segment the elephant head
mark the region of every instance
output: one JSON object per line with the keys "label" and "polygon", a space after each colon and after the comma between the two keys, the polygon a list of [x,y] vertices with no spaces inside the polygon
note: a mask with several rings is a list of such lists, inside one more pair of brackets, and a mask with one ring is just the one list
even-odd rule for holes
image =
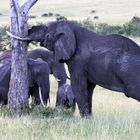
{"label": "elephant head", "polygon": [[55,61],[53,56],[54,54],[53,52],[48,50],[48,49],[41,47],[37,48],[36,48],[31,51],[28,53],[28,57],[34,59],[40,58],[46,62],[48,63],[50,70],[50,74],[54,74],[53,75],[57,81],[58,83],[58,85],[59,87],[65,83],[66,83],[66,80],[68,77],[66,73],[66,71],[63,63],[59,63],[58,61]]}
{"label": "elephant head", "polygon": [[29,59],[28,62],[29,82],[30,89],[33,91],[30,91],[31,96],[34,96],[35,98],[35,102],[36,104],[40,104],[40,103],[44,106],[45,103],[46,105],[49,98],[50,86],[49,78],[49,74],[50,72],[49,67],[47,63],[40,59],[35,60],[31,59]]}
{"label": "elephant head", "polygon": [[58,22],[50,23],[47,27],[47,34],[46,34],[44,42],[41,43],[41,45],[49,49],[50,51],[51,49],[54,53],[55,60],[56,60],[60,62],[66,61],[70,59],[73,54],[75,53],[76,47],[76,42],[75,35],[73,31],[70,26],[68,21],[60,21],[62,22]]}
{"label": "elephant head", "polygon": [[43,41],[47,31],[47,27],[46,26],[42,24],[42,25],[33,26],[32,28],[28,30],[28,32],[30,40],[38,42],[42,42]]}
{"label": "elephant head", "polygon": [[47,25],[40,25],[34,26],[30,29],[29,29],[28,33],[28,37],[26,38],[21,38],[17,36],[13,35],[10,32],[9,34],[10,36],[19,40],[28,40],[29,42],[32,41],[40,42],[40,45],[45,47],[50,50],[54,52],[54,56],[56,61],[63,62],[68,60],[74,55],[76,48],[76,38],[74,33],[74,29],[72,27],[72,23],[68,21],[58,21],[56,22],[52,22]]}

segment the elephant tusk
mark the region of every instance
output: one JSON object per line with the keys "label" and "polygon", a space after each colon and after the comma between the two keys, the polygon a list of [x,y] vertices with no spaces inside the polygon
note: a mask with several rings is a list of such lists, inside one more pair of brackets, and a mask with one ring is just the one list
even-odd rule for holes
{"label": "elephant tusk", "polygon": [[70,77],[66,76],[68,77],[66,78],[70,80]]}
{"label": "elephant tusk", "polygon": [[44,108],[46,107],[43,101],[41,92],[41,88],[39,86],[39,95],[41,103]]}
{"label": "elephant tusk", "polygon": [[55,77],[55,80],[58,82],[62,81],[60,79]]}
{"label": "elephant tusk", "polygon": [[31,39],[27,37],[28,38],[22,38],[18,36],[14,35],[8,31],[5,32],[11,37],[15,39],[17,39],[23,41],[31,41]]}

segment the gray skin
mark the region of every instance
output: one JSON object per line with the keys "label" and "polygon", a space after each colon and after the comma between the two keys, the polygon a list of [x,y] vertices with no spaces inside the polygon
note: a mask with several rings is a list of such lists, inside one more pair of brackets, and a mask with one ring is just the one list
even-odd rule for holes
{"label": "gray skin", "polygon": [[[28,70],[29,88],[29,96],[34,97],[35,101],[35,105],[36,103],[37,105],[41,104],[41,101],[39,95],[39,86],[41,89],[42,98],[45,105],[46,103],[47,105],[47,100],[49,99],[50,85],[49,78],[49,74],[50,72],[48,64],[44,61],[40,59],[36,60],[30,59],[28,59]],[[11,58],[6,56],[5,57],[5,53],[3,56],[1,54],[0,59],[0,76],[1,74],[0,81],[0,103],[7,104],[8,98],[8,94],[9,86],[11,71]]]}
{"label": "gray skin", "polygon": [[56,105],[57,106],[63,108],[69,109],[67,108],[72,108],[73,113],[75,110],[75,104],[76,106],[74,95],[72,91],[72,90],[71,86],[67,84],[64,84],[60,87],[59,88],[57,92]]}
{"label": "gray skin", "polygon": [[[43,32],[38,32],[40,36],[46,34],[44,39],[40,39],[41,45],[45,47],[54,52],[54,56],[56,61],[62,62],[66,62],[70,73],[71,83],[72,88],[81,116],[89,116],[92,112],[92,99],[93,91],[96,85],[99,85],[103,87],[114,91],[123,92],[126,96],[140,101],[140,47],[134,42],[132,40],[120,35],[115,34],[109,35],[99,35],[94,32],[90,31],[89,30],[74,23],[67,21],[61,21],[59,22],[53,22],[47,25],[46,24],[46,30]],[[36,34],[35,27],[36,29],[39,27],[40,30],[45,27],[43,24],[42,26],[35,26],[30,29],[30,33],[29,35],[30,39],[36,41],[37,39],[32,38],[33,34]]]}
{"label": "gray skin", "polygon": [[67,76],[65,68],[63,63],[59,63],[58,61],[55,61],[53,56],[53,52],[48,50],[48,49],[41,47],[40,48],[36,48],[31,51],[28,53],[28,57],[34,59],[40,58],[46,62],[48,63],[50,70],[50,74],[54,74],[53,75],[55,78],[61,80],[59,81],[58,82],[58,87],[62,86],[65,82],[66,83]]}

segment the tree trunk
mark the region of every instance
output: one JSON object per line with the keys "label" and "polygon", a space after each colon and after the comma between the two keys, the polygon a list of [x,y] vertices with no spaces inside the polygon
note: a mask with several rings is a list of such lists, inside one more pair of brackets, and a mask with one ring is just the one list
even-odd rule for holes
{"label": "tree trunk", "polygon": [[[20,115],[24,113],[27,113],[28,101],[28,88],[29,86],[28,81],[28,77],[27,58],[27,42],[25,41],[20,41],[13,38],[11,41],[12,56],[11,65],[11,75],[10,86],[8,96],[8,102],[9,108],[15,109],[19,116]],[[21,37],[26,37],[28,34],[28,30],[27,19],[29,9],[38,1],[36,0],[29,0],[24,4],[20,8],[19,1],[17,0],[10,0],[11,12],[11,33]]]}

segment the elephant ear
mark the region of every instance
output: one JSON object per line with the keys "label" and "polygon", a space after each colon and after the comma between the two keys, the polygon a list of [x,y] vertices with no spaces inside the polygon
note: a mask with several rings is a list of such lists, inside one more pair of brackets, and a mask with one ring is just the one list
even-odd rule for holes
{"label": "elephant ear", "polygon": [[60,61],[65,61],[69,59],[70,59],[70,58],[74,53],[76,49],[76,41],[74,33],[70,27],[69,27],[68,23],[64,22],[60,22],[62,23],[59,23],[56,29],[55,39],[55,43],[54,52],[55,60],[59,61],[62,62]]}

